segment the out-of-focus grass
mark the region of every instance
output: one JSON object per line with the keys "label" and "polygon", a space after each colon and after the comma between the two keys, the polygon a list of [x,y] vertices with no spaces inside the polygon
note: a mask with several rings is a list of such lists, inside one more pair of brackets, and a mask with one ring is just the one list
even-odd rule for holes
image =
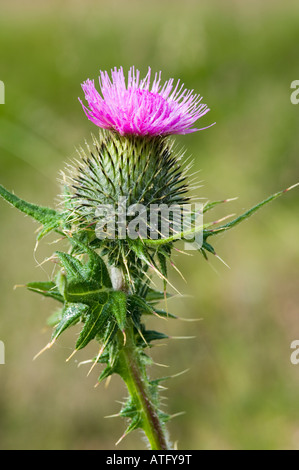
{"label": "out-of-focus grass", "polygon": [[[80,83],[87,78],[96,78],[99,70],[121,65],[126,69],[133,64],[144,72],[151,66],[154,71],[162,70],[164,78],[174,77],[203,95],[212,110],[202,121],[202,125],[218,122],[212,129],[176,139],[195,159],[195,170],[201,169],[202,186],[198,195],[211,199],[239,196],[239,200],[213,213],[215,217],[247,208],[270,194],[299,181],[299,108],[290,103],[290,82],[298,78],[299,6],[293,1],[280,2],[192,1],[183,2],[88,1],[82,2],[2,2],[0,21],[0,78],[6,85],[6,104],[0,107],[0,141],[1,183],[27,199],[51,205],[59,189],[56,179],[58,172],[95,128],[84,116],[77,99],[81,94]],[[171,279],[181,291],[194,297],[170,301],[169,306],[178,316],[203,319],[195,323],[154,321],[155,326],[173,335],[196,335],[196,340],[170,340],[166,346],[151,350],[155,362],[168,364],[167,375],[189,368],[189,372],[172,380],[167,391],[167,410],[171,413],[187,411],[169,424],[171,435],[181,449],[228,448],[298,448],[299,424],[299,368],[290,363],[290,342],[299,338],[298,249],[298,189],[268,207],[234,231],[220,236],[215,243],[216,251],[230,266],[230,270],[214,258],[208,264],[199,256],[177,256],[176,263],[188,281],[187,286],[174,271]],[[103,386],[93,389],[97,372],[86,378],[86,368],[77,364],[95,353],[95,345],[78,355],[77,362],[64,363],[74,345],[75,328],[34,363],[31,358],[49,339],[50,331],[44,328],[46,319],[56,306],[13,285],[46,278],[53,268],[48,263],[38,268],[34,256],[34,224],[0,201],[1,224],[0,275],[0,337],[6,344],[6,366],[0,366],[0,449],[112,449],[125,424],[118,420],[105,420],[103,416],[116,413],[125,391],[119,379],[114,378],[108,390]],[[49,237],[39,247],[35,255],[39,262],[52,253],[54,237]],[[124,449],[144,448],[137,431],[118,446]],[[165,374],[165,369],[153,366],[152,376]]]}

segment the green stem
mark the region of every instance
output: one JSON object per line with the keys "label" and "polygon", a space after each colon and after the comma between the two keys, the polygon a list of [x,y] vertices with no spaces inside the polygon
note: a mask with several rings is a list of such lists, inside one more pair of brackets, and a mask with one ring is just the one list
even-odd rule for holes
{"label": "green stem", "polygon": [[[142,364],[139,358],[139,352],[136,346],[132,327],[128,327],[125,332],[126,336],[126,343],[120,352],[119,362],[121,370],[121,375],[136,406],[141,417],[142,427],[149,441],[152,450],[166,450],[170,449],[163,424],[160,419],[154,404],[152,402],[149,387],[150,385],[147,378],[144,364]],[[123,336],[119,340],[123,342]]]}
{"label": "green stem", "polygon": [[[159,416],[158,411],[153,403],[150,391],[151,386],[146,373],[146,368],[141,358],[141,352],[136,345],[134,334],[133,325],[131,324],[125,329],[124,334],[120,333],[118,338],[120,346],[120,353],[118,361],[119,367],[119,372],[127,387],[130,395],[136,408],[141,420],[141,426],[147,437],[152,450],[169,450],[170,446],[168,442],[164,425]],[[125,281],[123,273],[120,269],[113,267],[111,271],[111,278],[114,289],[124,291],[128,291]],[[124,336],[126,339],[124,345]]]}

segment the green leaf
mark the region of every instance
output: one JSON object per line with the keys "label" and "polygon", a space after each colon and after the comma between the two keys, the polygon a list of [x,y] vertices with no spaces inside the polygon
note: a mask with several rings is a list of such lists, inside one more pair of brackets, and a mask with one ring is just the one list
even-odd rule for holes
{"label": "green leaf", "polygon": [[229,230],[237,225],[247,219],[254,214],[261,208],[272,201],[299,185],[299,183],[284,190],[278,192],[272,195],[256,205],[233,220],[224,225],[214,229],[204,229],[203,233],[205,239],[210,236],[216,235],[225,231]]}
{"label": "green leaf", "polygon": [[233,201],[237,199],[238,198],[229,198],[229,199],[214,201],[210,202],[205,204],[203,208],[203,213],[205,213],[210,210],[214,208],[216,206],[220,204],[221,204]]}
{"label": "green leaf", "polygon": [[[142,240],[145,245],[149,246],[158,247],[175,241],[179,239],[183,239],[187,242],[193,243],[189,238],[189,236],[202,232],[206,239],[209,236],[215,235],[224,231],[227,231],[248,218],[252,215],[258,210],[265,205],[299,185],[298,183],[290,187],[274,194],[250,209],[232,221],[224,225],[214,229],[211,229],[210,227],[220,222],[220,220],[203,224],[204,225],[192,227],[191,229],[184,232],[178,233],[173,236],[166,238],[156,239],[158,240],[144,239]],[[216,201],[215,203],[211,203],[210,208],[223,201]],[[226,200],[222,202],[226,202],[230,200]]]}
{"label": "green leaf", "polygon": [[88,306],[81,304],[66,304],[63,310],[62,314],[62,318],[61,320],[55,329],[52,336],[52,340],[56,340],[67,328],[74,325],[80,320],[81,316],[85,315],[88,310]]}
{"label": "green leaf", "polygon": [[126,322],[127,310],[127,297],[125,293],[121,291],[112,291],[110,294],[110,300],[109,300],[111,312],[115,318],[118,326],[121,331],[124,331]]}
{"label": "green leaf", "polygon": [[167,262],[168,254],[165,255],[161,250],[157,252],[160,268],[160,272],[162,273],[164,279],[163,280],[164,288],[165,292],[167,288]]}
{"label": "green leaf", "polygon": [[168,298],[172,296],[170,293],[166,293],[161,291],[154,290],[153,288],[148,288],[148,290],[146,294],[146,299],[147,301],[152,303],[157,302],[161,300],[164,300],[166,296]]}
{"label": "green leaf", "polygon": [[160,340],[169,338],[169,336],[163,333],[153,330],[145,330],[142,332],[144,339],[145,339],[147,343],[149,343],[155,340]]}
{"label": "green leaf", "polygon": [[128,296],[128,299],[130,307],[131,308],[133,309],[137,307],[139,309],[148,314],[153,314],[156,312],[155,311],[152,306],[148,303],[141,297],[136,294],[131,294],[133,295]]}
{"label": "green leaf", "polygon": [[185,240],[194,243],[190,239],[191,236],[195,236],[196,234],[204,231],[204,229],[207,229],[213,225],[215,225],[215,222],[211,222],[201,225],[196,225],[189,229],[185,231],[179,232],[174,235],[170,236],[166,238],[152,239],[147,238],[142,240],[145,245],[150,247],[157,248],[168,246],[172,243],[179,240]]}
{"label": "green leaf", "polygon": [[9,203],[22,212],[31,217],[40,223],[44,225],[43,231],[39,234],[38,238],[40,238],[51,230],[57,229],[64,221],[64,214],[58,212],[53,209],[46,207],[36,205],[25,201],[9,191],[0,184],[0,195],[4,199]]}
{"label": "green leaf", "polygon": [[106,265],[99,255],[91,250],[87,249],[89,257],[88,263],[84,264],[77,258],[72,255],[60,252],[56,252],[66,273],[66,282],[63,283],[63,294],[66,301],[71,302],[92,303],[97,300],[101,305],[107,301],[107,287],[112,287],[108,271]]}
{"label": "green leaf", "polygon": [[86,277],[85,274],[85,269],[83,265],[78,259],[71,255],[62,252],[56,251],[56,253],[55,253],[59,258],[62,264],[62,265],[66,272],[68,279],[68,280],[73,279],[80,280],[84,281]]}
{"label": "green leaf", "polygon": [[204,240],[202,245],[202,249],[203,249],[215,255],[216,253],[212,245],[211,245],[206,241]]}
{"label": "green leaf", "polygon": [[89,310],[87,314],[87,319],[77,341],[76,345],[76,349],[78,350],[83,348],[93,339],[105,328],[106,324],[109,319],[110,315],[109,304],[102,304],[95,303]]}
{"label": "green leaf", "polygon": [[67,285],[67,279],[65,275],[60,271],[59,271],[55,278],[56,285],[59,292],[65,300],[65,296]]}
{"label": "green leaf", "polygon": [[[101,352],[100,356],[102,356],[107,348],[107,347],[112,346],[113,342],[112,341],[116,334],[119,330],[118,326],[114,318],[110,315],[109,314],[109,318],[107,322],[106,321],[106,326],[101,327],[98,332],[96,336],[96,340],[101,343]],[[111,349],[113,348],[109,347],[109,363],[111,366],[115,363],[112,360],[111,353]],[[107,310],[111,309],[110,308],[110,305],[106,306]]]}
{"label": "green leaf", "polygon": [[141,414],[140,412],[136,412],[136,415],[131,418],[131,421],[124,434],[123,437],[128,435],[131,432],[139,428],[142,428],[142,419]]}
{"label": "green leaf", "polygon": [[147,248],[146,247],[143,242],[147,240],[146,239],[142,240],[138,239],[134,240],[129,240],[128,238],[128,242],[130,246],[130,247],[137,257],[143,262],[149,266],[153,267],[154,265],[155,267],[154,262],[149,253]]}
{"label": "green leaf", "polygon": [[214,255],[216,255],[215,248],[214,250],[213,246],[206,241],[207,236],[204,235],[203,238],[203,242],[201,247],[198,251],[203,255],[206,260],[208,260],[207,252],[211,253]]}
{"label": "green leaf", "polygon": [[160,268],[161,272],[166,279],[167,277],[167,257],[165,255],[158,251],[157,256],[158,256]]}
{"label": "green leaf", "polygon": [[50,297],[63,303],[64,300],[55,283],[53,282],[31,282],[26,285],[26,286],[29,290],[40,294],[47,297]]}
{"label": "green leaf", "polygon": [[102,258],[98,254],[92,250],[87,248],[87,252],[89,257],[89,262],[87,266],[87,276],[92,280],[107,288],[112,288],[112,285],[109,273],[106,265]]}
{"label": "green leaf", "polygon": [[157,309],[155,308],[154,312],[156,315],[161,317],[166,318],[178,319],[178,317],[176,315],[172,314],[171,313],[161,309]]}
{"label": "green leaf", "polygon": [[84,278],[97,283],[105,287],[110,288],[112,287],[110,276],[106,265],[101,256],[87,246],[81,242],[75,237],[68,237],[69,241],[74,245],[79,248],[84,253],[88,254],[89,260],[85,267],[85,271]]}
{"label": "green leaf", "polygon": [[97,285],[93,283],[84,281],[79,282],[71,281],[73,282],[67,283],[65,292],[64,297],[66,301],[71,302],[79,302],[88,304],[92,304],[95,302],[102,304],[106,302],[109,295],[107,291]]}
{"label": "green leaf", "polygon": [[105,379],[110,376],[115,372],[115,368],[108,365],[102,372],[99,377],[98,380],[99,383],[103,381]]}
{"label": "green leaf", "polygon": [[[136,294],[129,295],[128,298],[129,310],[132,311],[136,308],[140,310],[142,314],[153,315],[160,316],[164,318],[178,318],[178,317],[172,314],[160,309],[153,308],[153,307],[150,303],[146,302],[143,298]],[[135,316],[135,321],[137,320]]]}

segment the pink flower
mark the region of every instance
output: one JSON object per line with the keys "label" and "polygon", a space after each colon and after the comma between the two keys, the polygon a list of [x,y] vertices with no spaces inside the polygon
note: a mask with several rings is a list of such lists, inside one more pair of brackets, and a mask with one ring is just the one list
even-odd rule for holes
{"label": "pink flower", "polygon": [[146,136],[177,134],[186,134],[203,129],[190,128],[198,119],[206,114],[209,110],[206,104],[201,103],[201,97],[193,93],[193,90],[186,90],[179,80],[174,87],[174,80],[170,79],[161,86],[161,72],[155,75],[152,85],[150,87],[151,71],[150,67],[145,78],[140,80],[140,71],[131,66],[128,75],[128,82],[126,86],[123,68],[118,69],[115,67],[111,72],[112,81],[107,72],[100,71],[99,81],[101,94],[96,90],[93,80],[86,80],[82,85],[89,108],[80,101],[86,115],[93,123],[102,128],[115,130],[122,135],[130,134]]}

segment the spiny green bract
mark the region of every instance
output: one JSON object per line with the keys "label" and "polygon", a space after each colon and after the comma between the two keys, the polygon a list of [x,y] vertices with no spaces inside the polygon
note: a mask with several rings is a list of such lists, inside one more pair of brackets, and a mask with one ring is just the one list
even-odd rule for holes
{"label": "spiny green bract", "polygon": [[147,208],[152,204],[180,205],[185,203],[190,199],[186,196],[187,190],[186,170],[181,163],[181,155],[175,153],[173,148],[174,144],[169,137],[156,137],[122,136],[116,133],[101,130],[98,141],[94,136],[92,147],[86,143],[86,151],[81,147],[78,151],[80,159],[67,167],[67,184],[69,188],[69,202],[66,206],[70,209],[69,219],[72,223],[81,224],[85,226],[96,223],[98,218],[96,214],[97,206],[106,204],[112,205],[116,212],[121,198],[125,197],[127,205],[141,204]]}
{"label": "spiny green bract", "polygon": [[[119,267],[125,272],[132,272],[133,278],[140,275],[141,264],[154,265],[157,250],[140,243],[140,239],[134,240],[127,233],[128,223],[135,217],[139,207],[143,207],[146,213],[146,221],[150,220],[150,209],[153,205],[169,207],[175,204],[181,208],[189,201],[186,175],[192,165],[181,165],[181,155],[174,151],[174,142],[168,137],[157,137],[121,136],[117,133],[100,130],[99,139],[94,138],[92,145],[86,144],[86,149],[79,148],[79,160],[68,166],[63,176],[64,189],[62,199],[65,207],[68,212],[67,219],[72,231],[85,240],[95,248],[101,248],[103,253],[108,256],[109,263]],[[102,238],[98,237],[96,231],[97,225],[102,220],[98,209],[105,206],[111,208],[103,217],[106,235]],[[118,222],[120,218],[120,212],[126,211],[126,225],[121,234]],[[157,224],[155,228],[160,234],[163,216],[157,210]],[[111,235],[108,227],[110,218],[116,231]],[[147,232],[147,237],[151,238],[151,228],[148,223]],[[134,208],[134,215],[129,215],[127,211],[129,207]],[[170,234],[174,233],[171,220],[169,226]]]}

